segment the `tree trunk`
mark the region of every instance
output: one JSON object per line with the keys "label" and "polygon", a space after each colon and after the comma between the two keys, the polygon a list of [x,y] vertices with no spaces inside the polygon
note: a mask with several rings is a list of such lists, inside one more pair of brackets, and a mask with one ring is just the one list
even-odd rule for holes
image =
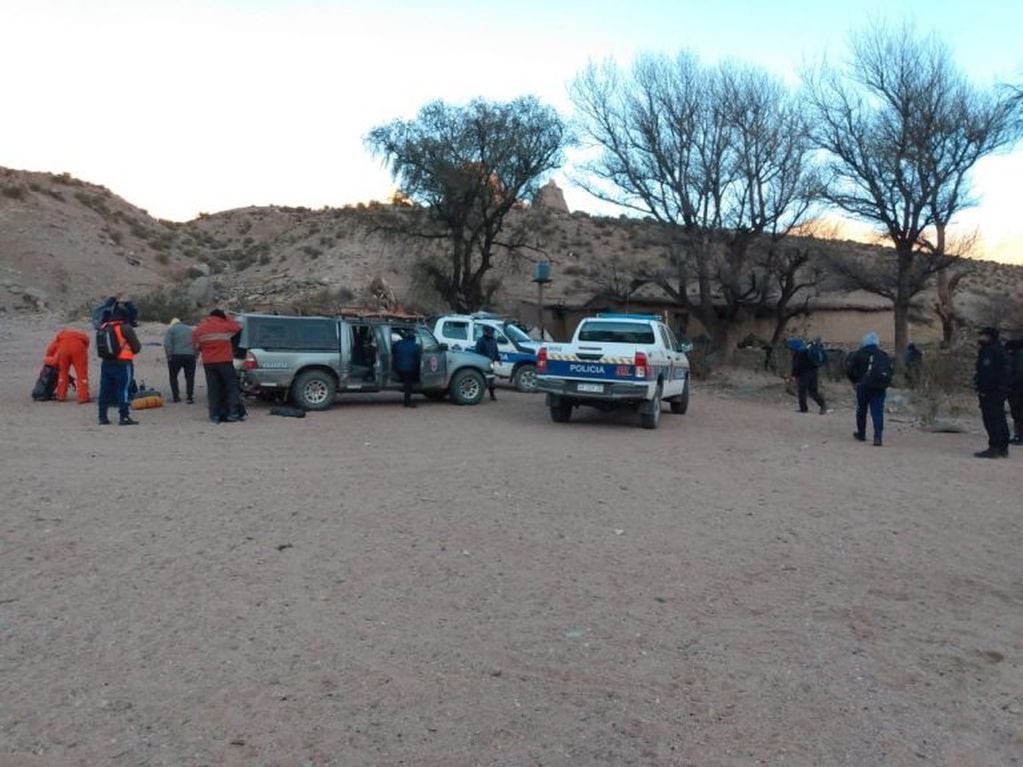
{"label": "tree trunk", "polygon": [[913,243],[907,242],[899,242],[896,247],[898,262],[897,289],[894,303],[894,322],[895,350],[894,361],[897,368],[901,370],[901,362],[909,342],[909,317],[911,297],[909,282],[910,273],[913,263]]}
{"label": "tree trunk", "polygon": [[935,310],[941,322],[942,328],[942,337],[941,348],[945,349],[950,348],[954,341],[955,331],[955,311],[951,281],[947,269],[941,269],[937,274],[937,302]]}

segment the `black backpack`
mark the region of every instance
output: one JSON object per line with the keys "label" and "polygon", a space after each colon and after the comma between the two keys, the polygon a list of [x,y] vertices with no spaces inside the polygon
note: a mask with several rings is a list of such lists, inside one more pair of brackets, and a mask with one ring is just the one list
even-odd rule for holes
{"label": "black backpack", "polygon": [[114,325],[107,323],[101,326],[96,332],[96,348],[98,356],[102,359],[107,360],[116,360],[121,351],[121,345]]}
{"label": "black backpack", "polygon": [[891,359],[885,352],[879,349],[874,349],[870,354],[862,381],[863,384],[872,389],[886,389],[891,385],[894,369]]}
{"label": "black backpack", "polygon": [[58,375],[57,368],[51,365],[44,365],[40,372],[39,376],[31,394],[33,400],[40,401],[46,401],[53,398],[56,386]]}

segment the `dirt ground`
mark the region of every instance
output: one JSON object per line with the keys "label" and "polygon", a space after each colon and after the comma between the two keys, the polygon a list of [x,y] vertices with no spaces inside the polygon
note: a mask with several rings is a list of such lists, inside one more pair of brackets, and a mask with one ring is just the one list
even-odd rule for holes
{"label": "dirt ground", "polygon": [[[200,403],[140,412],[140,427],[96,426],[94,406],[31,402],[28,396],[53,324],[0,320],[0,479],[0,765],[57,765],[1023,765],[1023,510],[1020,503],[1020,452],[1009,461],[976,461],[977,434],[930,435],[896,423],[883,449],[853,442],[848,407],[822,417],[697,388],[688,416],[665,415],[657,432],[592,412],[564,426],[550,423],[541,398],[507,391],[475,408],[432,403],[407,412],[393,395],[348,401],[302,420],[272,417],[258,404],[245,424],[212,426]],[[162,349],[145,346],[138,376],[165,388]],[[143,327],[143,342],[158,343],[161,328]]]}

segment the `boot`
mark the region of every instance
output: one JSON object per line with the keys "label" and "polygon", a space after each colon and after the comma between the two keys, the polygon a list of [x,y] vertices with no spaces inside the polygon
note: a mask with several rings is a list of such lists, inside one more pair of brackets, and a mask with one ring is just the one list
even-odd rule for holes
{"label": "boot", "polygon": [[988,448],[988,449],[974,453],[974,456],[979,458],[992,459],[1001,457],[1001,452],[992,448]]}
{"label": "boot", "polygon": [[883,442],[882,437],[878,436],[875,436],[873,440],[873,446],[879,447],[883,446]]}
{"label": "boot", "polygon": [[124,416],[119,418],[119,425],[124,426],[133,425],[137,425],[140,423],[129,416]]}
{"label": "boot", "polygon": [[866,440],[865,434],[858,432],[854,432],[853,436],[855,440],[861,442],[865,442]]}

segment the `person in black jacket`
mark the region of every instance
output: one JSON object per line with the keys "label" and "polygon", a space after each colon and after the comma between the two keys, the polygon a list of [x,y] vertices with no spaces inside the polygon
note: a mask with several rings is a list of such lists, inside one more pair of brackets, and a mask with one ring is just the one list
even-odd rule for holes
{"label": "person in black jacket", "polygon": [[1010,411],[1013,421],[1013,438],[1009,443],[1015,445],[1023,445],[1023,339],[1014,339],[1005,343],[1005,349],[1009,357],[1009,401]]}
{"label": "person in black jacket", "polygon": [[1009,431],[1005,413],[1005,404],[1009,388],[1009,361],[1005,349],[999,339],[999,332],[994,326],[981,329],[978,340],[979,346],[974,382],[979,401],[983,422],[988,435],[989,444],[986,450],[975,453],[976,457],[987,458],[1008,457]]}
{"label": "person in black jacket", "polygon": [[[474,348],[475,353],[488,358],[493,365],[500,361],[500,355],[497,343],[495,337],[494,328],[488,325],[484,325],[482,335],[477,341]],[[494,379],[491,377],[489,385],[489,394],[491,400],[496,400],[495,386]]]}
{"label": "person in black jacket", "polygon": [[406,408],[413,408],[417,407],[411,400],[413,388],[420,378],[421,352],[414,330],[406,328],[397,331],[400,335],[399,339],[392,344],[392,359],[394,371],[403,384],[403,403]]}
{"label": "person in black jacket", "polygon": [[798,405],[798,412],[808,413],[808,396],[817,404],[822,415],[827,412],[826,402],[819,392],[819,381],[818,366],[811,356],[806,344],[800,339],[790,339],[788,343],[789,348],[792,353],[792,361],[791,376],[797,382]]}

